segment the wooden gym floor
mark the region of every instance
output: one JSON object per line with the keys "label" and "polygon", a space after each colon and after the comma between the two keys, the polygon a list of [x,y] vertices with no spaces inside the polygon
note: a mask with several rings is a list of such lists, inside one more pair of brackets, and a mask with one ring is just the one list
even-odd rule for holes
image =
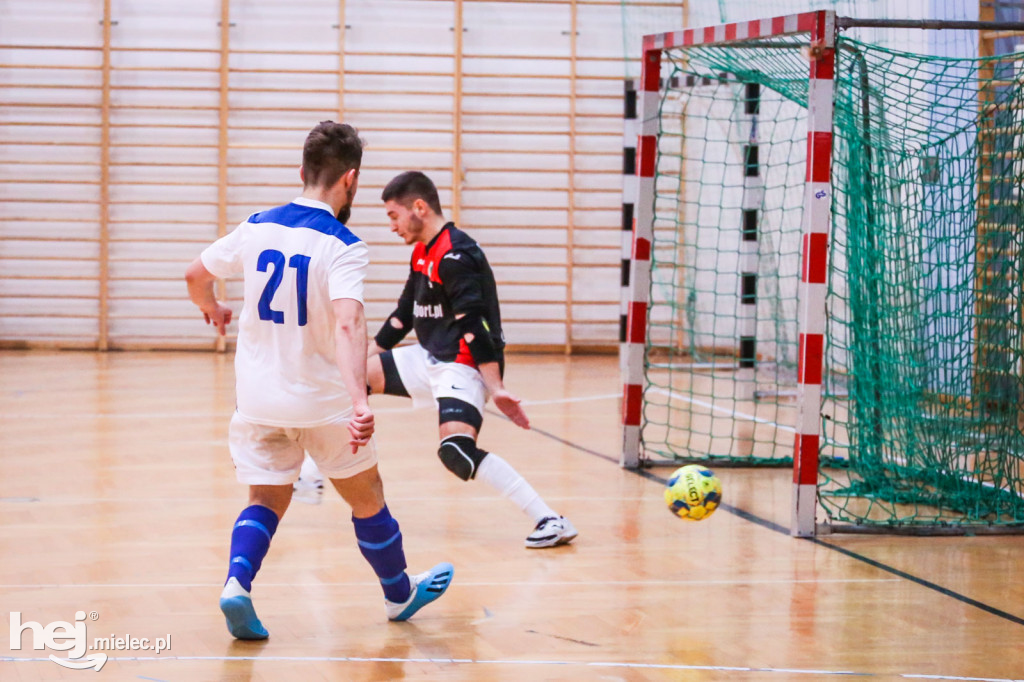
{"label": "wooden gym floor", "polygon": [[726,505],[704,523],[686,523],[669,515],[661,498],[666,469],[633,474],[617,466],[619,377],[615,357],[515,356],[509,360],[508,385],[525,399],[535,430],[523,431],[489,413],[480,442],[514,464],[554,508],[571,517],[581,534],[571,546],[540,551],[522,547],[531,524],[518,510],[480,483],[462,483],[446,472],[436,458],[436,418],[433,410],[413,410],[402,399],[375,398],[381,466],[390,507],[401,524],[411,571],[448,559],[457,567],[451,591],[406,624],[387,623],[379,587],[357,549],[345,505],[331,492],[318,507],[293,502],[254,586],[254,603],[272,638],[262,643],[235,642],[228,634],[216,602],[225,575],[230,527],[245,502],[245,488],[235,482],[225,437],[234,399],[232,357],[205,353],[94,353],[6,351],[0,359],[0,622],[21,611],[21,622],[71,621],[83,610],[90,644],[97,637],[171,637],[170,651],[111,651],[101,672],[67,670],[48,660],[49,650],[33,650],[26,630],[21,650],[12,650],[8,628],[0,628],[0,680],[664,680],[829,680],[852,674],[872,680],[922,679],[971,680],[1024,679],[1024,539],[1019,536],[956,538],[833,536],[801,541],[787,535],[791,483],[788,471],[721,470]]}

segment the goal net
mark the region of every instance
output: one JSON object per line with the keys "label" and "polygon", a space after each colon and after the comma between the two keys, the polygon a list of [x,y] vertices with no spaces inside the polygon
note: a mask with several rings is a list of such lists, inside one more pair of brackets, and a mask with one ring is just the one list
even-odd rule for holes
{"label": "goal net", "polygon": [[857,41],[839,29],[858,24],[825,11],[646,37],[632,252],[624,409],[623,465],[700,462],[717,465],[794,467],[794,533],[810,535],[821,521],[832,528],[956,530],[1024,525],[1024,334],[1022,328],[1024,213],[1024,91],[1019,54],[979,58],[936,57],[902,52]]}

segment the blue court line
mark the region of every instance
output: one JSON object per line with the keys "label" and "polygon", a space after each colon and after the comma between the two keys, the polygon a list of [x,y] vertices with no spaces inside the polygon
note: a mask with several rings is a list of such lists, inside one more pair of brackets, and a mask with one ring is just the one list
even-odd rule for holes
{"label": "blue court line", "polygon": [[[976,608],[1016,624],[1024,626],[1024,619],[955,591],[873,559],[848,549],[822,540],[818,538],[793,538],[809,541],[817,545],[833,550],[851,558]],[[722,503],[720,508],[740,518],[778,533],[789,536],[789,529],[779,524],[728,504]],[[618,458],[595,451],[540,429],[531,427],[531,431],[590,455],[618,464]],[[626,469],[631,473],[665,485],[668,480],[644,469]],[[489,409],[484,409],[488,413],[509,421],[502,413]]]}

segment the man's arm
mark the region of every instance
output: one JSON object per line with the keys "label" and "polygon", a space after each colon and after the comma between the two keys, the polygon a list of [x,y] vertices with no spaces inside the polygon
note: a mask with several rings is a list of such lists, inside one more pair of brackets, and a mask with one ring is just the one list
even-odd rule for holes
{"label": "man's arm", "polygon": [[367,444],[374,431],[374,416],[368,405],[366,381],[367,333],[363,303],[354,299],[343,298],[332,301],[335,323],[336,362],[351,400],[354,414],[349,423],[349,431],[352,436],[351,445],[354,454],[360,446]]}
{"label": "man's arm", "polygon": [[504,387],[499,362],[500,356],[492,341],[484,315],[486,308],[480,283],[480,273],[474,259],[467,253],[464,257],[452,258],[446,257],[441,260],[439,271],[445,291],[450,301],[460,333],[471,354],[494,404],[514,423],[524,429],[529,429],[529,420],[521,405],[521,401]]}
{"label": "man's arm", "polygon": [[386,350],[380,347],[377,343],[375,339],[371,339],[368,343],[367,350],[367,359],[380,354]]}
{"label": "man's arm", "polygon": [[411,271],[397,303],[396,309],[389,315],[369,346],[367,358],[392,348],[400,342],[411,331],[413,323],[414,300],[412,271]]}
{"label": "man's arm", "polygon": [[521,405],[521,399],[511,393],[504,387],[498,362],[489,362],[478,365],[478,369],[495,405],[514,423],[525,430],[530,428],[529,419]]}
{"label": "man's arm", "polygon": [[207,324],[212,322],[222,336],[226,335],[226,326],[232,321],[232,310],[226,306],[217,301],[214,291],[214,284],[217,278],[203,265],[201,258],[197,257],[188,268],[185,276],[191,301],[199,307]]}
{"label": "man's arm", "polygon": [[[501,357],[491,338],[490,330],[485,317],[487,306],[481,284],[482,275],[479,264],[470,252],[452,252],[440,260],[438,271],[458,329],[478,367],[487,363],[497,363]],[[500,371],[496,376],[500,379]]]}

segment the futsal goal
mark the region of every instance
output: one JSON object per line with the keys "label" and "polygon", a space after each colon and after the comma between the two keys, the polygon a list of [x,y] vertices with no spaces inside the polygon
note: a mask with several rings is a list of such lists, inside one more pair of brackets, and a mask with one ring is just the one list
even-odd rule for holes
{"label": "futsal goal", "polygon": [[905,52],[858,40],[849,33],[859,27],[916,31],[1020,31],[1024,25],[1004,23],[858,20],[822,11],[646,36],[641,77],[635,89],[638,106],[635,194],[624,226],[633,228],[624,273],[622,466],[701,462],[713,466],[780,466],[793,468],[792,534],[804,536],[826,531],[1005,532],[1024,529],[1024,150],[1024,54],[941,56]]}

